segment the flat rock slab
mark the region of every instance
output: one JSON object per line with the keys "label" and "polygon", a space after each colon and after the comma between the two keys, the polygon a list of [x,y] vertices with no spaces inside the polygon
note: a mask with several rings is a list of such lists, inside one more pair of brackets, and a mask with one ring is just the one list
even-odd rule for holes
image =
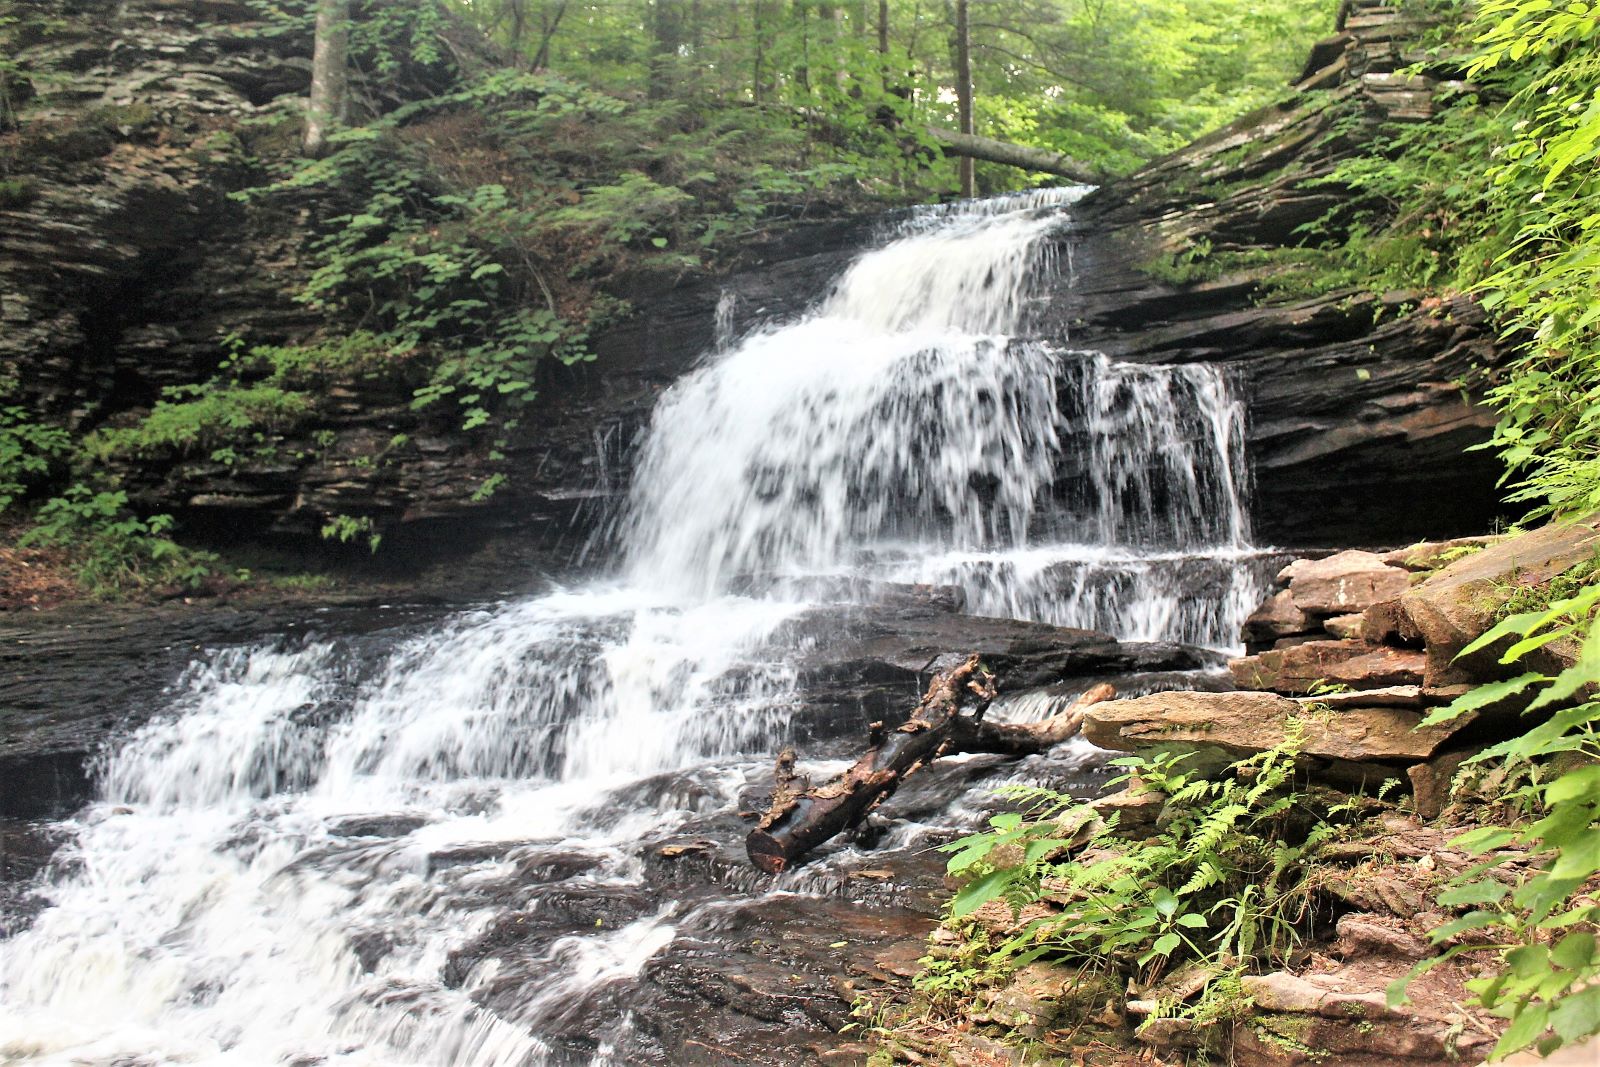
{"label": "flat rock slab", "polygon": [[1285,588],[1264,601],[1245,621],[1241,629],[1242,639],[1251,644],[1269,644],[1279,638],[1301,635],[1314,632],[1317,628],[1315,620],[1295,604],[1292,593]]}
{"label": "flat rock slab", "polygon": [[1466,686],[1433,688],[1416,685],[1399,685],[1372,689],[1295,698],[1309,710],[1318,708],[1336,710],[1354,707],[1386,707],[1419,708],[1431,707],[1449,703],[1469,690]]}
{"label": "flat rock slab", "polygon": [[1370,644],[1354,640],[1306,641],[1230,661],[1229,669],[1235,683],[1242,689],[1265,690],[1288,693],[1308,693],[1322,684],[1334,684],[1359,689],[1387,689],[1397,686],[1416,686],[1424,682],[1426,658],[1424,652]]}
{"label": "flat rock slab", "polygon": [[1303,976],[1282,972],[1243,978],[1244,993],[1254,1001],[1256,1013],[1235,1027],[1234,1063],[1247,1067],[1324,1063],[1350,1067],[1386,1067],[1393,1064],[1477,1063],[1495,1040],[1488,1034],[1462,1025],[1466,1020],[1446,1006],[1420,1002],[1396,1010],[1386,1007],[1385,986],[1404,965],[1379,967],[1366,963],[1331,973]]}
{"label": "flat rock slab", "polygon": [[1376,603],[1399,596],[1409,588],[1411,574],[1402,568],[1388,565],[1380,555],[1358,550],[1346,550],[1318,560],[1298,560],[1284,568],[1278,579],[1286,582],[1295,607],[1308,614],[1326,616],[1359,613]]}
{"label": "flat rock slab", "polygon": [[[1600,515],[1569,523],[1556,523],[1495,543],[1444,568],[1400,596],[1400,608],[1408,626],[1423,639],[1427,649],[1427,679],[1430,685],[1502,677],[1508,669],[1498,664],[1499,648],[1484,650],[1458,662],[1457,653],[1490,628],[1504,603],[1515,591],[1548,583],[1551,578],[1600,554]],[[1562,649],[1559,642],[1539,650],[1543,656],[1529,660],[1537,669],[1560,668],[1575,649]]]}
{"label": "flat rock slab", "polygon": [[1210,746],[1234,756],[1252,755],[1283,743],[1289,718],[1298,718],[1305,726],[1304,755],[1314,758],[1357,763],[1417,763],[1428,759],[1471,719],[1467,716],[1448,724],[1418,729],[1423,716],[1415,710],[1395,707],[1365,707],[1310,713],[1301,702],[1275,694],[1247,692],[1205,693],[1171,692],[1096,704],[1086,711],[1083,733],[1087,740],[1104,748],[1126,751],[1172,746]]}

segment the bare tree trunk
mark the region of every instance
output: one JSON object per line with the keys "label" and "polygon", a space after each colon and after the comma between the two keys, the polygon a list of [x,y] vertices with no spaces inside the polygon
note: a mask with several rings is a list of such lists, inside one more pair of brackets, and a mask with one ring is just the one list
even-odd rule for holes
{"label": "bare tree trunk", "polygon": [[328,133],[346,120],[348,103],[348,69],[347,62],[350,9],[350,0],[317,0],[312,74],[303,141],[303,154],[317,159],[326,153]]}
{"label": "bare tree trunk", "polygon": [[[970,57],[969,0],[955,0],[955,58],[959,132],[970,137],[974,132],[973,107],[973,90]],[[972,157],[963,154],[957,163],[961,197],[968,198],[975,196],[975,171]]]}
{"label": "bare tree trunk", "polygon": [[511,18],[511,26],[508,43],[514,65],[520,67],[523,61],[522,48],[522,40],[525,34],[527,21],[526,0],[509,0],[508,6]]}
{"label": "bare tree trunk", "polygon": [[558,30],[568,6],[567,0],[562,0],[548,23],[544,26],[539,45],[532,62],[532,70],[542,70],[548,66],[550,50],[553,39]]}
{"label": "bare tree trunk", "polygon": [[765,23],[763,17],[763,0],[752,0],[752,36],[753,40],[752,57],[752,99],[755,104],[760,105],[764,100],[763,84],[763,68],[765,57]]}
{"label": "bare tree trunk", "polygon": [[652,28],[654,37],[647,91],[650,100],[665,100],[671,95],[674,76],[683,42],[683,21],[682,0],[653,0]]}

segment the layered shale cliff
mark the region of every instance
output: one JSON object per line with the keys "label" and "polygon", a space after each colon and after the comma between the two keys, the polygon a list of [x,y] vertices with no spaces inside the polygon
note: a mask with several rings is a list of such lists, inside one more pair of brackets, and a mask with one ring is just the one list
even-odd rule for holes
{"label": "layered shale cliff", "polygon": [[1448,60],[1423,50],[1430,25],[1410,8],[1383,0],[1345,2],[1333,35],[1317,43],[1292,94],[1093,194],[1077,208],[1081,227],[1072,235],[1074,276],[1051,310],[1076,346],[1101,349],[1120,359],[1157,362],[1215,361],[1236,369],[1248,398],[1257,536],[1261,541],[1286,545],[1380,545],[1482,531],[1496,519],[1498,463],[1488,453],[1464,451],[1486,439],[1495,416],[1472,401],[1465,383],[1499,359],[1482,311],[1469,297],[1317,285],[1274,286],[1307,258],[1297,253],[1344,238],[1368,208],[1334,173],[1345,160],[1381,154],[1383,141],[1400,127],[1431,121],[1436,93],[1459,75]]}

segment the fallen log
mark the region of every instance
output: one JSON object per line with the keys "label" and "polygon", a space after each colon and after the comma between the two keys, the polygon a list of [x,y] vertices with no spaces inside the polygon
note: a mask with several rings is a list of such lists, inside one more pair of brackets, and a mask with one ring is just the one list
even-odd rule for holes
{"label": "fallen log", "polygon": [[795,773],[795,752],[785,747],[776,763],[776,786],[768,810],[747,837],[747,852],[754,866],[770,874],[787,870],[818,845],[858,824],[872,809],[895,792],[902,779],[927,763],[950,752],[991,752],[1019,756],[1043,751],[1072,737],[1081,726],[1085,706],[1115,696],[1111,685],[1095,686],[1067,710],[1040,723],[1023,725],[984,723],[981,718],[996,696],[993,675],[982,667],[977,654],[937,676],[907,722],[886,735],[880,722],[871,728],[868,750],[845,772],[819,787]]}
{"label": "fallen log", "polygon": [[1090,166],[1058,152],[1015,144],[977,135],[960,133],[935,127],[927,127],[928,132],[947,155],[962,156],[1064,177],[1083,184],[1101,184],[1105,179],[1105,174]]}

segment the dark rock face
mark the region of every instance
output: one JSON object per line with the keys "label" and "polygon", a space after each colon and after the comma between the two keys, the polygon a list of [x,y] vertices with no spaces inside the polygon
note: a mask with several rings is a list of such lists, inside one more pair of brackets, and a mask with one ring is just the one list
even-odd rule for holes
{"label": "dark rock face", "polygon": [[1498,512],[1496,459],[1463,450],[1486,439],[1494,416],[1465,397],[1459,383],[1476,365],[1495,362],[1493,341],[1480,308],[1467,298],[1424,302],[1416,294],[1337,291],[1296,303],[1261,306],[1263,267],[1233,269],[1189,284],[1160,281],[1148,268],[1157,260],[1183,254],[1258,252],[1301,245],[1300,227],[1326,217],[1337,228],[1349,191],[1330,184],[1307,189],[1300,183],[1325,176],[1386,124],[1425,121],[1430,114],[1433,77],[1403,78],[1394,71],[1424,58],[1418,43],[1423,27],[1395,9],[1364,0],[1347,6],[1336,35],[1317,45],[1299,88],[1320,90],[1262,109],[1123,180],[1112,182],[1078,205],[1073,244],[1074,277],[1049,310],[1077,347],[1100,349],[1121,360],[1160,362],[1214,361],[1237,368],[1249,402],[1248,444],[1254,468],[1256,533],[1261,541],[1289,546],[1398,543],[1489,528]]}
{"label": "dark rock face", "polygon": [[[20,183],[21,195],[0,200],[0,380],[27,406],[79,433],[125,422],[152,407],[166,387],[207,381],[226,359],[229,334],[265,344],[304,342],[329,323],[293,299],[312,268],[306,253],[317,203],[290,208],[233,201],[228,194],[271,180],[256,157],[279,154],[297,133],[278,109],[307,90],[311,41],[303,36],[269,32],[249,5],[224,1],[178,5],[158,0],[42,0],[25,14],[16,58],[29,77],[7,91],[29,103],[18,122],[0,122],[0,176]],[[625,486],[628,454],[659,393],[715,343],[719,303],[734,331],[759,317],[789,316],[817,297],[874,223],[860,220],[790,226],[742,251],[743,273],[725,284],[705,277],[616,279],[614,287],[637,311],[593,342],[594,365],[544,367],[538,401],[498,467],[453,418],[411,410],[408,390],[387,386],[335,391],[316,423],[269,438],[270,449],[222,463],[203,454],[118,463],[118,470],[136,505],[181,515],[189,530],[227,541],[314,537],[329,514],[370,515],[386,529],[391,546],[425,557],[469,550],[500,529],[568,551],[585,540],[603,504]],[[509,480],[488,506],[471,502],[472,491],[497,469]],[[441,88],[422,80],[412,87],[418,95]],[[397,433],[409,444],[387,452]]]}

